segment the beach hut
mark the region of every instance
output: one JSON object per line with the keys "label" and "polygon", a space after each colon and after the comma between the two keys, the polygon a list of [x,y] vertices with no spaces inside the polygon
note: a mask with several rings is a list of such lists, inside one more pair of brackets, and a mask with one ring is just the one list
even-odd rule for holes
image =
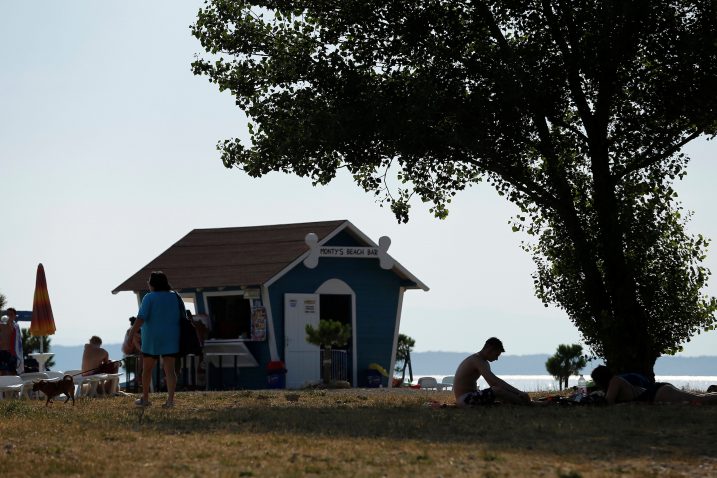
{"label": "beach hut", "polygon": [[227,388],[257,389],[266,388],[270,377],[270,362],[284,362],[287,372],[285,378],[287,388],[298,388],[321,381],[321,352],[317,346],[307,343],[305,329],[307,324],[318,325],[320,320],[334,320],[351,325],[351,337],[346,347],[332,352],[332,379],[347,380],[354,388],[374,384],[368,367],[377,364],[389,371],[394,367],[403,298],[405,290],[429,288],[389,255],[390,238],[382,237],[376,243],[347,220],[334,221],[193,230],[113,290],[113,294],[123,291],[134,291],[139,303],[148,290],[146,282],[152,270],[162,270],[190,308],[210,327],[204,349],[209,375],[206,381],[208,388]]}

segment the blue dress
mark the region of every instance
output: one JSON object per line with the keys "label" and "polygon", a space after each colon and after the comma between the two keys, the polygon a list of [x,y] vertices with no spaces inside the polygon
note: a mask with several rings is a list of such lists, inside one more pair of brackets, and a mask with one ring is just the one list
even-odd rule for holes
{"label": "blue dress", "polygon": [[143,297],[137,317],[144,320],[141,330],[141,348],[143,353],[153,355],[171,355],[179,352],[180,327],[179,323],[180,317],[179,299],[176,293],[169,291],[158,291],[148,293]]}

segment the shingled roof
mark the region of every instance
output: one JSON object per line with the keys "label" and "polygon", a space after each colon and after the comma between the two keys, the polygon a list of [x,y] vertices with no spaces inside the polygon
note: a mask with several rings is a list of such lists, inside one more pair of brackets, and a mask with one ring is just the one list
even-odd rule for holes
{"label": "shingled roof", "polygon": [[174,289],[203,288],[233,286],[252,286],[261,285],[277,274],[308,250],[304,236],[312,232],[317,234],[320,241],[348,221],[347,220],[230,228],[198,229],[193,230],[112,291],[113,295],[121,291],[139,291],[147,289],[146,281],[152,271],[160,270],[165,271]]}

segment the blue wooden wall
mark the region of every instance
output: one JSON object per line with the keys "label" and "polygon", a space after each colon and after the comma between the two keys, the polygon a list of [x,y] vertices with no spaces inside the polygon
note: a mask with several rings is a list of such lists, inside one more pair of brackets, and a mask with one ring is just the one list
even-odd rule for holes
{"label": "blue wooden wall", "polygon": [[[357,386],[366,386],[365,371],[370,363],[377,363],[389,370],[393,344],[400,286],[406,285],[393,271],[381,269],[377,259],[320,258],[317,268],[307,269],[302,262],[269,287],[271,307],[278,351],[283,361],[284,327],[284,294],[289,293],[313,293],[328,279],[341,279],[356,293],[356,330],[352,332],[356,335],[357,363]],[[365,246],[343,231],[326,244],[332,246]]]}

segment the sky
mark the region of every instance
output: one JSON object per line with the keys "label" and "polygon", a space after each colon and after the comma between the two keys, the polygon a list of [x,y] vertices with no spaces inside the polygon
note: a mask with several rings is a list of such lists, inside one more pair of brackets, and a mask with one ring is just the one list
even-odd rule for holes
{"label": "sky", "polygon": [[[508,221],[517,209],[484,184],[458,194],[445,221],[435,220],[421,202],[414,203],[410,223],[399,226],[390,210],[383,208],[344,175],[326,187],[312,187],[309,180],[276,173],[257,180],[222,165],[215,143],[231,137],[247,138],[246,119],[231,96],[190,71],[190,62],[203,49],[189,31],[202,1],[50,2],[1,1],[0,6],[0,291],[17,310],[31,310],[37,264],[44,264],[57,330],[51,341],[61,345],[79,345],[98,334],[107,343],[121,342],[130,317],[138,312],[134,293],[110,294],[113,289],[192,229],[348,219],[375,241],[384,234],[393,239],[389,253],[431,289],[406,292],[400,331],[416,339],[416,351],[438,350],[463,352],[477,350],[489,335],[502,338],[508,354],[552,353],[559,343],[579,343],[579,334],[562,310],[545,306],[534,296],[531,275],[535,268],[529,256],[518,247],[524,237],[511,231]],[[676,186],[684,207],[695,212],[688,230],[717,239],[715,176],[717,143],[698,140],[685,149],[692,158],[686,178]],[[681,356],[714,355],[717,348],[717,331],[694,337]],[[717,244],[704,264],[717,273]],[[717,279],[704,291],[717,296]]]}

